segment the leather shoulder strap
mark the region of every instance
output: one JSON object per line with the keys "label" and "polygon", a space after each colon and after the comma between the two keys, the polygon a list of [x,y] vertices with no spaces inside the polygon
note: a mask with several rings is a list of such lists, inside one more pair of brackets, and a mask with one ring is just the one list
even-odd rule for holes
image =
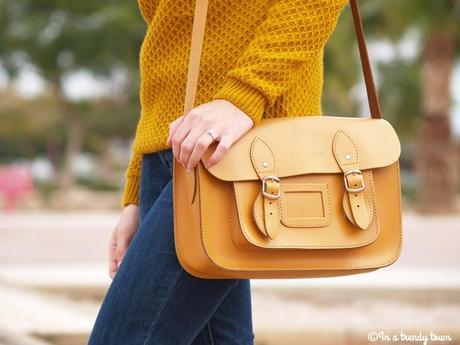
{"label": "leather shoulder strap", "polygon": [[[184,107],[184,114],[187,114],[194,106],[198,82],[200,67],[200,62],[204,38],[205,29],[208,6],[208,0],[196,0],[195,12],[193,26],[190,54],[189,60],[188,75]],[[365,82],[370,112],[372,118],[382,118],[378,97],[376,90],[368,52],[363,29],[361,17],[358,4],[358,0],[350,0],[351,9],[360,56],[360,59]]]}
{"label": "leather shoulder strap", "polygon": [[186,87],[186,93],[185,97],[184,110],[183,114],[186,115],[189,111],[193,109],[195,102],[198,83],[201,56],[204,38],[205,29],[208,5],[208,0],[196,0],[194,19],[193,25],[188,71],[188,75]]}
{"label": "leather shoulder strap", "polygon": [[360,13],[358,4],[358,0],[350,0],[351,11],[352,13],[356,36],[360,55],[360,59],[365,82],[370,112],[372,118],[383,118],[380,108],[379,101],[375,85],[368,52],[363,29],[362,21]]}

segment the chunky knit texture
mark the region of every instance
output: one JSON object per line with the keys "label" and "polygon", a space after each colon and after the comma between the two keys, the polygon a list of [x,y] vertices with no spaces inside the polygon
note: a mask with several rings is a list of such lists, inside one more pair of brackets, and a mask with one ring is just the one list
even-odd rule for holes
{"label": "chunky knit texture", "polygon": [[[210,0],[198,87],[196,104],[206,103],[214,99],[226,99],[241,109],[257,124],[261,118],[314,115],[321,115],[321,98],[323,82],[323,49],[347,0]],[[159,0],[138,0],[141,13],[148,26],[140,54],[141,90],[141,116],[137,127],[132,156],[126,175],[126,182],[122,205],[138,204],[139,188],[142,155],[169,148],[166,143],[169,132],[168,124],[181,115],[185,92],[189,51],[195,1]]]}

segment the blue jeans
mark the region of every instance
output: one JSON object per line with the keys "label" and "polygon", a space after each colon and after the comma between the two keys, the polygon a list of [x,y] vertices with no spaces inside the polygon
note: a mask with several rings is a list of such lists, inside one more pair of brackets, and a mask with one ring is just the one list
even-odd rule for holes
{"label": "blue jeans", "polygon": [[252,327],[250,281],[246,279],[203,279],[195,277],[186,272],[179,263],[175,252],[173,226],[172,177],[172,150],[166,150],[155,153],[143,155],[140,194],[140,226],[133,239],[103,302],[89,340],[89,345],[206,345],[249,345],[254,343],[254,336]]}

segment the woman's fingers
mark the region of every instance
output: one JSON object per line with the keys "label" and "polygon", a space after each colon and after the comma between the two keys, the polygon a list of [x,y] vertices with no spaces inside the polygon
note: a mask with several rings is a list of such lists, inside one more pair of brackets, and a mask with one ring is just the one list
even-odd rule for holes
{"label": "woman's fingers", "polygon": [[124,207],[119,221],[112,234],[109,244],[109,274],[112,279],[116,274],[123,258],[133,237],[137,230],[139,225],[139,206],[134,204],[129,204]]}
{"label": "woman's fingers", "polygon": [[118,262],[116,254],[117,244],[117,231],[115,230],[112,234],[109,244],[109,275],[111,279],[113,279],[118,269]]}
{"label": "woman's fingers", "polygon": [[207,131],[201,135],[198,139],[195,144],[192,152],[185,166],[189,169],[191,169],[195,167],[203,156],[205,152],[208,148],[213,142],[214,141]]}
{"label": "woman's fingers", "polygon": [[192,128],[191,124],[190,123],[191,121],[186,116],[183,121],[180,124],[173,135],[171,140],[172,144],[172,150],[174,158],[180,162],[180,158],[181,146],[184,140],[189,134]]}
{"label": "woman's fingers", "polygon": [[212,166],[221,160],[225,154],[230,148],[234,141],[229,135],[222,137],[217,146],[216,149],[210,157],[206,160],[205,164],[206,168],[208,168]]}
{"label": "woman's fingers", "polygon": [[116,251],[116,255],[118,263],[118,265],[120,265],[128,248],[130,242],[130,238],[127,238],[127,235],[122,233],[121,232],[118,236],[118,239]]}
{"label": "woman's fingers", "polygon": [[181,116],[169,124],[169,135],[167,139],[167,145],[170,146],[172,145],[172,138],[176,131],[179,127],[182,122],[184,118],[184,116]]}
{"label": "woman's fingers", "polygon": [[191,110],[183,119],[179,124],[172,123],[170,135],[168,139],[168,145],[172,147],[174,158],[185,167],[192,168],[196,166],[206,150],[212,142],[212,138],[207,131],[213,131],[214,140],[219,141],[216,150],[207,161],[206,165],[210,167],[218,162],[228,150],[233,143],[237,140],[254,125],[253,120],[246,114],[233,104],[225,100],[219,99],[199,106]]}
{"label": "woman's fingers", "polygon": [[191,155],[195,148],[195,147],[203,134],[203,130],[199,127],[196,127],[191,129],[191,130],[187,136],[182,142],[180,146],[179,161],[184,167],[189,168],[188,163],[189,160]]}
{"label": "woman's fingers", "polygon": [[121,263],[129,245],[130,240],[127,236],[123,236],[117,228],[113,233],[109,245],[109,276],[113,279],[118,270],[118,268]]}

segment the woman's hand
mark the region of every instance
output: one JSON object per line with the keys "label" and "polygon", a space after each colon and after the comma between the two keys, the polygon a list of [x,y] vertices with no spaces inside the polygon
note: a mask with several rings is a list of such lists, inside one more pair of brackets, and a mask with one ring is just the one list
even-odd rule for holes
{"label": "woman's hand", "polygon": [[[215,164],[221,159],[231,146],[253,126],[252,119],[232,103],[222,99],[218,99],[205,104],[200,105],[189,112],[186,116],[182,116],[170,123],[170,131],[167,143],[172,149],[174,157],[187,169],[191,169],[196,166],[203,156],[204,153],[214,140],[219,142],[215,150],[205,163],[207,168]],[[208,133],[211,132],[212,136]]]}
{"label": "woman's hand", "polygon": [[139,224],[139,206],[131,204],[124,207],[118,224],[112,234],[109,246],[109,276],[113,279],[118,270],[118,268],[137,229]]}

